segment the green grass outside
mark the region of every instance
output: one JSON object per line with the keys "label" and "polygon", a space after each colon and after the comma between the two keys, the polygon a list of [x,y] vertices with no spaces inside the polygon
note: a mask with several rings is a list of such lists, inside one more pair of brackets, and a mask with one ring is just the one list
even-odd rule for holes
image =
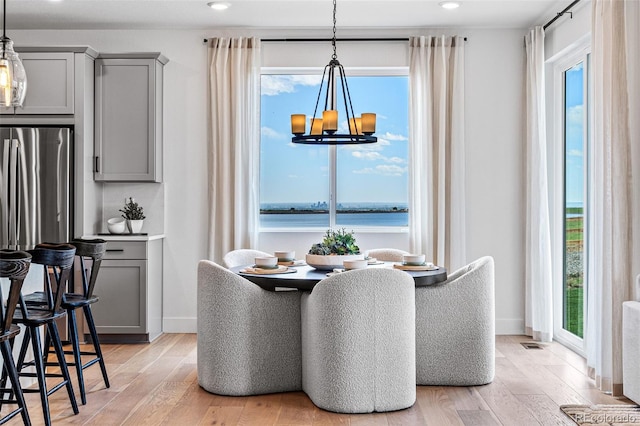
{"label": "green grass outside", "polygon": [[565,300],[566,307],[564,328],[574,334],[581,338],[583,337],[583,287],[578,287],[576,288],[567,288],[565,294],[566,299]]}
{"label": "green grass outside", "polygon": [[[583,300],[584,295],[583,288],[583,274],[575,275],[565,276],[565,307],[564,328],[579,337],[583,337]],[[583,223],[583,216],[578,217],[568,218],[565,221],[566,243],[565,245],[567,252],[583,251],[583,240],[584,236]],[[582,214],[582,208],[568,208],[566,213]]]}

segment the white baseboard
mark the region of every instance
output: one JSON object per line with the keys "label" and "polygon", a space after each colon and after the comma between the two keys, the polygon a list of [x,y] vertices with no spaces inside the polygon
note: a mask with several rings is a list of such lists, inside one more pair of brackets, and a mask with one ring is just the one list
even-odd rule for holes
{"label": "white baseboard", "polygon": [[496,327],[495,331],[496,335],[523,335],[525,330],[525,325],[523,319],[496,319]]}
{"label": "white baseboard", "polygon": [[[171,317],[163,319],[163,333],[197,333],[197,319],[194,317]],[[496,335],[520,335],[524,334],[524,319],[496,319]]]}
{"label": "white baseboard", "polygon": [[193,317],[172,317],[166,318],[166,316],[163,320],[163,333],[197,333],[197,318]]}

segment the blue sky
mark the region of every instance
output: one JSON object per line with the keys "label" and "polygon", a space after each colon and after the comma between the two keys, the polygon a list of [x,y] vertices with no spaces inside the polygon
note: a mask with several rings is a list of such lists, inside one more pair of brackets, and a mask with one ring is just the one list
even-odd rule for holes
{"label": "blue sky", "polygon": [[571,203],[582,202],[584,198],[584,92],[583,86],[584,70],[582,62],[565,72],[565,114],[566,126],[565,130],[566,144],[566,202]]}
{"label": "blue sky", "polygon": [[[355,146],[351,145],[338,147],[338,203],[347,204],[366,202],[376,202],[406,204],[408,197],[407,183],[408,129],[408,78],[404,76],[385,77],[375,76],[360,77],[350,76],[348,83],[354,110],[356,117],[365,112],[377,113],[376,135],[379,143]],[[261,203],[314,203],[320,201],[329,201],[329,147],[291,144],[290,114],[296,113],[307,114],[307,133],[318,93],[320,76],[296,75],[263,75],[261,103],[262,121],[260,195]],[[339,125],[342,133],[346,133],[346,117],[343,110],[339,108]],[[322,99],[317,116],[321,116],[324,105]]]}

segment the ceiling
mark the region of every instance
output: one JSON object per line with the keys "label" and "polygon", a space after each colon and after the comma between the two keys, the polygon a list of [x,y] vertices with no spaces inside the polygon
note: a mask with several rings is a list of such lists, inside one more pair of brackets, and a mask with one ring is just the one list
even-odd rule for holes
{"label": "ceiling", "polygon": [[[232,6],[224,11],[216,11],[206,6],[206,0],[7,0],[7,29],[204,29],[227,28],[323,28],[332,25],[332,0],[225,0]],[[460,27],[471,28],[526,28],[538,24],[543,24],[569,4],[571,0],[460,0],[461,6],[454,10],[445,10],[438,5],[439,0],[338,0],[337,5],[337,26],[345,28]]]}

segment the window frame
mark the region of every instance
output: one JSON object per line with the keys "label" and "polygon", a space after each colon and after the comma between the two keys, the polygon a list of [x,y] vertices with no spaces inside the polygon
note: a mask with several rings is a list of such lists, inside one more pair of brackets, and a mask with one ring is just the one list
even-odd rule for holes
{"label": "window frame", "polygon": [[591,168],[591,133],[589,127],[592,112],[592,93],[590,85],[591,64],[589,60],[591,53],[591,48],[589,40],[583,40],[560,58],[553,63],[553,129],[551,154],[553,158],[553,173],[555,185],[549,185],[553,190],[551,194],[553,200],[551,213],[553,234],[553,321],[554,339],[582,356],[586,356],[585,340],[570,332],[564,328],[564,283],[565,250],[564,241],[566,237],[565,222],[565,200],[566,172],[565,168],[566,156],[565,125],[566,121],[565,112],[565,72],[582,62],[584,69],[584,78],[583,85],[585,104],[583,127],[584,135],[584,194],[583,245],[584,249],[583,260],[584,287],[583,294],[583,336],[587,336],[587,288],[589,280],[588,271],[588,261],[586,249],[588,245],[589,213],[589,175]]}
{"label": "window frame", "polygon": [[[336,196],[337,192],[337,145],[329,145],[328,149],[329,157],[328,165],[329,179],[329,223],[328,228],[334,229],[344,227],[359,233],[409,233],[409,223],[405,226],[348,226],[336,224],[337,212]],[[344,66],[346,78],[368,76],[385,77],[404,76],[409,79],[409,66],[376,66],[348,67]],[[324,67],[314,67],[267,66],[261,67],[260,76],[265,75],[322,75]],[[323,226],[285,227],[263,227],[259,218],[258,221],[258,233],[310,232],[325,231],[328,227]],[[408,168],[410,167],[409,156],[410,149],[407,153]],[[409,200],[411,196],[408,185],[407,189]],[[409,98],[407,98],[407,111],[409,108]],[[257,217],[260,218],[260,212]]]}

